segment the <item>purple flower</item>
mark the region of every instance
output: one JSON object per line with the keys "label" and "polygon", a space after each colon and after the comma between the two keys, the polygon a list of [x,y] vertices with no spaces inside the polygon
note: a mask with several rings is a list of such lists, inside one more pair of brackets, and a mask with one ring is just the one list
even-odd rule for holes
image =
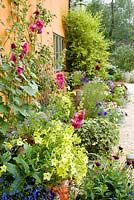
{"label": "purple flower", "polygon": [[81,82],[88,83],[89,81],[86,77],[82,77]]}
{"label": "purple flower", "polygon": [[98,107],[102,105],[100,102],[97,102],[96,105],[96,107]]}
{"label": "purple flower", "polygon": [[101,163],[99,162],[95,162],[95,164],[97,167],[101,166]]}
{"label": "purple flower", "polygon": [[103,116],[105,116],[109,113],[105,112],[104,111]]}
{"label": "purple flower", "polygon": [[105,116],[109,113],[106,112],[98,112],[98,116]]}
{"label": "purple flower", "polygon": [[17,58],[16,60],[16,54],[12,54],[11,56],[11,60],[14,62],[16,62]]}
{"label": "purple flower", "polygon": [[119,156],[115,155],[112,157],[116,160],[120,159],[119,158]]}
{"label": "purple flower", "polygon": [[98,112],[98,116],[103,116],[103,112]]}
{"label": "purple flower", "polygon": [[15,43],[12,43],[11,45],[11,49],[15,49],[16,47]]}
{"label": "purple flower", "polygon": [[26,55],[28,52],[28,43],[24,43],[22,46],[23,51],[23,55],[24,53]]}

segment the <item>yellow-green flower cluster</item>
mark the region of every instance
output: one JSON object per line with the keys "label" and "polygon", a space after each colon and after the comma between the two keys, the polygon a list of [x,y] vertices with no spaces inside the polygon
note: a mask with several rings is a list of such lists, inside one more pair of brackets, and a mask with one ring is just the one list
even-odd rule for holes
{"label": "yellow-green flower cluster", "polygon": [[5,171],[6,173],[7,168],[6,165],[2,165],[1,167],[0,165],[0,178]]}

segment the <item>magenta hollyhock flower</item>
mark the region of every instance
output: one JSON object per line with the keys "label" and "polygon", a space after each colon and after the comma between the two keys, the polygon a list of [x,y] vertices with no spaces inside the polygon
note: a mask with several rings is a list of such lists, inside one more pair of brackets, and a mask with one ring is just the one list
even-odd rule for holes
{"label": "magenta hollyhock flower", "polygon": [[35,32],[36,28],[36,24],[31,24],[29,27],[29,28],[31,32]]}
{"label": "magenta hollyhock flower", "polygon": [[26,55],[28,52],[28,43],[24,43],[22,46],[23,51],[23,55],[24,53]]}
{"label": "magenta hollyhock flower", "polygon": [[16,54],[13,53],[11,56],[11,60],[14,62],[16,62],[17,58],[16,59]]}
{"label": "magenta hollyhock flower", "polygon": [[42,31],[44,24],[42,20],[37,20],[36,23],[36,27],[38,31],[37,33],[39,34],[43,32]]}
{"label": "magenta hollyhock flower", "polygon": [[95,162],[95,164],[97,167],[101,166],[101,163],[99,162]]}
{"label": "magenta hollyhock flower", "polygon": [[21,77],[21,73],[22,74],[24,70],[24,66],[21,66],[17,68],[16,71],[16,72],[19,76],[20,77]]}
{"label": "magenta hollyhock flower", "polygon": [[15,43],[12,43],[11,45],[11,49],[15,49],[16,47]]}
{"label": "magenta hollyhock flower", "polygon": [[65,78],[63,73],[61,72],[56,74],[56,79],[58,86],[59,89],[63,89],[64,87]]}

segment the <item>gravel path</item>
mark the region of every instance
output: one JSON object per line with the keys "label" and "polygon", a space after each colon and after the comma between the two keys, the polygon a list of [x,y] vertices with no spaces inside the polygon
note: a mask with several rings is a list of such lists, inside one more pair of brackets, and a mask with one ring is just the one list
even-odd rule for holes
{"label": "gravel path", "polygon": [[124,121],[124,122],[121,127],[120,130],[120,146],[122,146],[124,150],[123,150],[125,154],[129,154],[133,153],[134,155],[134,84],[130,84],[126,83],[125,85],[127,86],[128,90],[129,98],[130,102],[128,103],[127,104],[125,108],[123,109],[126,114],[127,112],[127,116],[125,116]]}

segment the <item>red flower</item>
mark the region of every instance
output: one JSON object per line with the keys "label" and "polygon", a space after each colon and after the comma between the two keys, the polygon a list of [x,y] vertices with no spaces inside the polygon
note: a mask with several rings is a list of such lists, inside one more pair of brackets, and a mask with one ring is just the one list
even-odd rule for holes
{"label": "red flower", "polygon": [[37,17],[40,13],[37,9],[34,13]]}
{"label": "red flower", "polygon": [[15,49],[16,47],[15,43],[12,43],[11,45],[11,49]]}
{"label": "red flower", "polygon": [[101,163],[99,162],[95,162],[95,163],[97,167],[101,166]]}
{"label": "red flower", "polygon": [[96,65],[95,68],[95,70],[99,71],[100,70],[100,66],[98,65]]}
{"label": "red flower", "polygon": [[119,156],[116,155],[112,157],[116,160],[120,159],[119,158]]}

